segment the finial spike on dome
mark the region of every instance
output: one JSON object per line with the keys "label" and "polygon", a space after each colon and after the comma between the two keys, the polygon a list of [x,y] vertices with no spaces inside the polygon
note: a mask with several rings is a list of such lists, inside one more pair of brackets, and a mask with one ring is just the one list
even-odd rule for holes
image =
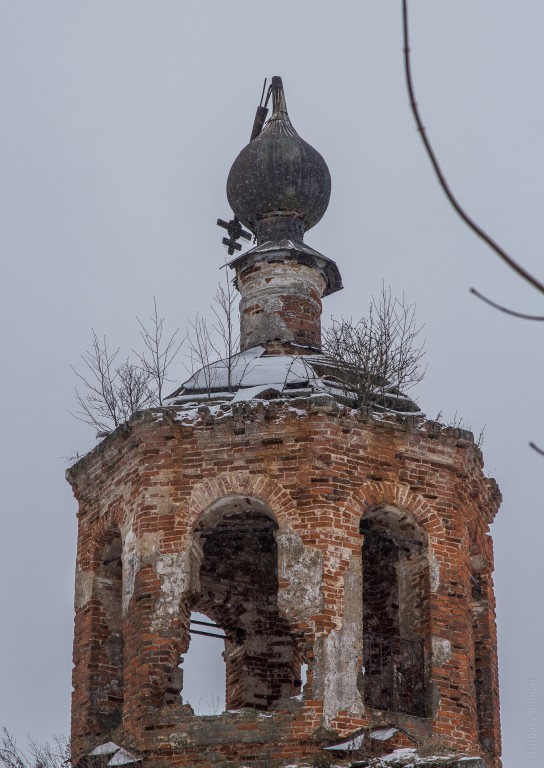
{"label": "finial spike on dome", "polygon": [[273,111],[272,119],[280,113],[284,113],[287,114],[287,110],[284,90],[281,76],[274,76],[272,79],[272,89]]}

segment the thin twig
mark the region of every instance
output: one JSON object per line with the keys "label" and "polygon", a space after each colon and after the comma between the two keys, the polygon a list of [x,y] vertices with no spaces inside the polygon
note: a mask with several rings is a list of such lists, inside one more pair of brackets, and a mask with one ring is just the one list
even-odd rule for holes
{"label": "thin twig", "polygon": [[483,295],[475,289],[471,287],[470,292],[485,303],[502,312],[511,316],[523,319],[535,321],[544,321],[544,316],[537,316],[519,312],[510,309],[491,300]]}
{"label": "thin twig", "polygon": [[403,0],[403,28],[405,73],[410,105],[419,133],[440,185],[451,205],[468,227],[479,237],[514,271],[544,295],[544,284],[531,274],[518,263],[468,215],[457,200],[449,186],[428,138],[420,115],[415,96],[411,71],[408,18],[408,0]]}

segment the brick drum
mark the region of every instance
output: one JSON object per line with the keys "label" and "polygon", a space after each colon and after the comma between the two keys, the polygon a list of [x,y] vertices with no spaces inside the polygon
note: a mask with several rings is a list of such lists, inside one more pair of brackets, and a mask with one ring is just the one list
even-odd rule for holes
{"label": "brick drum", "polygon": [[[324,396],[289,402],[245,403],[200,408],[194,413],[172,408],[145,412],[117,430],[67,472],[79,505],[73,692],[73,746],[75,761],[109,739],[153,760],[152,765],[205,766],[265,757],[280,760],[309,759],[334,741],[362,730],[392,725],[419,744],[433,737],[465,754],[486,756],[488,766],[500,766],[500,748],[492,544],[488,531],[501,499],[495,482],[482,474],[482,455],[469,433],[411,417],[381,416],[349,409]],[[189,617],[193,609],[203,613],[226,633],[227,712],[217,716],[196,716],[183,701],[182,659],[189,646]],[[301,693],[300,665],[308,664],[307,681]]]}

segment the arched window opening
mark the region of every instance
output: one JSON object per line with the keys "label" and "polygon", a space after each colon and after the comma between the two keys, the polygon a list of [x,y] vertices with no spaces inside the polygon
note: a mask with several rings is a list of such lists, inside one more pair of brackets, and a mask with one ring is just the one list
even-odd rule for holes
{"label": "arched window opening", "polygon": [[193,612],[190,618],[190,634],[191,638],[188,651],[182,658],[181,666],[183,683],[183,702],[191,705],[196,715],[214,715],[222,713],[225,709],[226,674],[224,657],[225,641],[225,634],[209,617],[201,613]]}
{"label": "arched window opening", "polygon": [[[280,615],[278,607],[278,563],[277,546],[274,533],[278,526],[274,519],[254,500],[236,498],[223,502],[221,508],[203,521],[196,534],[200,539],[202,550],[198,590],[193,599],[192,610],[207,616],[218,629],[209,628],[212,633],[221,629],[225,636],[224,656],[226,667],[226,707],[230,710],[249,707],[261,710],[274,709],[291,697],[300,693],[301,656],[294,638],[285,619]],[[188,663],[184,662],[184,675],[188,675]],[[205,630],[204,626],[192,625],[192,629]]]}
{"label": "arched window opening", "polygon": [[94,669],[92,697],[96,713],[103,733],[116,728],[122,722],[123,692],[123,637],[122,614],[122,540],[118,528],[112,528],[105,533],[97,551],[98,559],[95,571],[93,591],[93,603],[94,623],[92,659],[91,663]]}
{"label": "arched window opening", "polygon": [[425,643],[429,630],[429,569],[424,536],[406,516],[394,509],[380,508],[369,511],[361,521],[360,530],[364,537],[362,550],[363,568],[364,684],[364,699],[366,704],[375,708],[406,712],[421,716],[426,715],[425,686]]}

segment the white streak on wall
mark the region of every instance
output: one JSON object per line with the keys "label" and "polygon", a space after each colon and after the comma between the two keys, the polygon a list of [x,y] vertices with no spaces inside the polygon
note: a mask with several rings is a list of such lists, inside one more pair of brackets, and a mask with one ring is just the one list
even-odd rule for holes
{"label": "white streak on wall", "polygon": [[323,558],[321,552],[312,548],[305,547],[300,536],[289,529],[282,529],[275,532],[275,536],[278,547],[278,571],[279,579],[288,582],[287,586],[280,588],[278,594],[278,607],[290,621],[295,621],[308,618],[312,615],[320,612],[323,605],[323,597],[321,589],[323,578]]}
{"label": "white streak on wall", "polygon": [[344,600],[344,612],[340,629],[329,632],[324,642],[320,676],[323,680],[323,692],[324,706],[323,715],[325,727],[329,727],[339,711],[346,711],[357,714],[362,714],[364,708],[361,696],[357,687],[357,680],[361,661],[360,656],[362,645],[362,582],[360,558],[352,557],[349,568],[344,578],[345,595]]}
{"label": "white streak on wall", "polygon": [[92,597],[93,583],[94,577],[92,572],[82,570],[78,568],[76,569],[75,586],[75,592],[74,607],[76,611],[84,606]]}

